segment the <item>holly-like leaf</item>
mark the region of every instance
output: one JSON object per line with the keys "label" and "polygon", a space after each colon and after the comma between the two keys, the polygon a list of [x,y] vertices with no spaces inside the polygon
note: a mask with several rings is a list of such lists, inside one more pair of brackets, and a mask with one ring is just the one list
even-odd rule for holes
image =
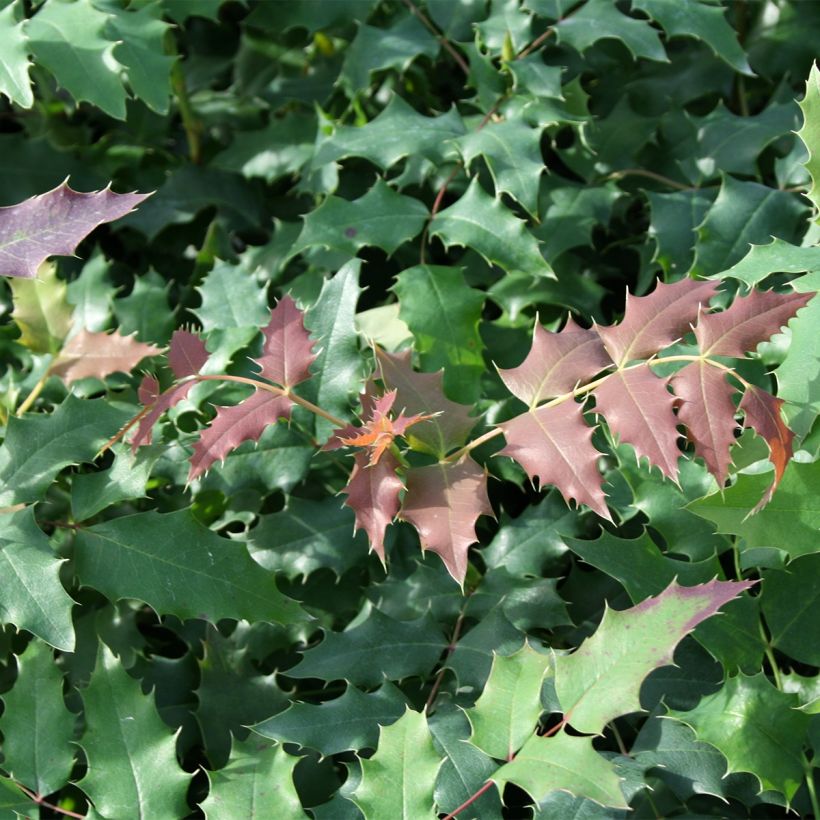
{"label": "holly-like leaf", "polygon": [[415,448],[417,441],[428,451],[440,457],[444,456],[452,449],[463,444],[478,420],[469,415],[469,407],[449,400],[442,391],[442,373],[419,373],[412,369],[410,353],[392,354],[377,348],[376,353],[380,376],[386,387],[397,392],[396,404],[410,414],[432,416],[412,429],[409,438]]}
{"label": "holly-like leaf", "polygon": [[[151,194],[116,194],[108,188],[101,191],[85,193],[75,192],[65,182],[50,191],[33,197],[17,205],[0,208],[0,275],[31,278],[36,276],[40,264],[53,255],[72,255],[80,241],[99,225],[118,219],[131,211]],[[68,4],[58,3],[53,6],[68,8]]]}
{"label": "holly-like leaf", "polygon": [[747,296],[738,296],[727,310],[714,313],[702,313],[695,328],[695,335],[703,355],[718,356],[744,357],[747,352],[753,352],[759,344],[780,331],[798,311],[810,301],[814,294],[793,292],[785,294],[768,291],[752,290]]}
{"label": "holly-like leaf", "polygon": [[455,106],[445,114],[435,117],[427,117],[417,113],[399,94],[394,94],[385,108],[371,121],[361,126],[338,126],[330,137],[320,143],[312,160],[314,168],[351,156],[366,158],[385,171],[399,160],[408,156],[423,156],[433,162],[441,163],[455,153],[455,147],[447,142],[465,134],[465,127]]}
{"label": "holly-like leaf", "polygon": [[412,523],[419,533],[422,549],[438,553],[451,575],[459,584],[463,584],[468,564],[467,555],[470,545],[476,541],[475,525],[480,515],[493,515],[486,488],[486,472],[468,456],[455,463],[439,463],[409,470],[406,478],[407,490],[400,513],[401,518]]}
{"label": "holly-like leaf", "polygon": [[519,651],[509,656],[494,655],[489,678],[481,695],[473,707],[466,713],[472,727],[470,742],[491,757],[501,760],[511,760],[516,752],[534,731],[542,710],[540,695],[543,680],[551,665],[551,655],[538,652],[526,643]]}
{"label": "holly-like leaf", "polygon": [[[745,771],[755,775],[763,788],[782,792],[789,803],[805,777],[802,749],[810,716],[798,710],[799,698],[776,689],[762,672],[752,676],[740,675],[728,678],[720,690],[703,698],[695,709],[685,712],[671,711],[670,716],[681,720],[694,730],[698,739],[716,747],[728,760],[728,772]],[[772,722],[771,715],[777,715],[778,719]]]}
{"label": "holly-like leaf", "polygon": [[674,581],[660,594],[624,611],[606,610],[602,621],[594,635],[588,639],[573,654],[555,656],[555,689],[567,721],[577,731],[593,734],[602,732],[605,725],[615,717],[640,710],[639,690],[644,678],[654,669],[672,663],[674,649],[680,641],[700,623],[716,613],[718,609],[755,583],[715,581],[692,587],[681,587]]}
{"label": "holly-like leaf", "polygon": [[257,389],[253,394],[235,406],[217,408],[217,414],[209,426],[201,431],[198,439],[194,445],[188,477],[189,483],[208,470],[217,461],[223,461],[230,452],[247,440],[257,440],[268,425],[274,424],[281,418],[289,418],[292,406],[291,400],[285,396],[277,395],[262,389]]}
{"label": "holly-like leaf", "polygon": [[159,389],[159,384],[153,376],[145,375],[141,383],[138,393],[140,401],[148,411],[140,420],[136,430],[131,439],[132,452],[136,452],[140,446],[151,443],[153,426],[164,413],[185,398],[194,386],[194,382],[186,382],[173,385],[168,389],[160,394]]}
{"label": "holly-like leaf", "polygon": [[[820,247],[812,246],[797,246],[776,238],[767,244],[751,246],[749,252],[738,262],[730,268],[712,277],[722,279],[729,277],[743,281],[750,289],[775,272],[792,273],[814,273],[820,270]],[[806,291],[804,287],[798,286],[797,290]],[[806,283],[804,279],[799,285]]]}
{"label": "holly-like leaf", "polygon": [[430,817],[433,811],[433,788],[442,759],[434,747],[425,714],[408,709],[398,721],[381,730],[377,750],[373,757],[362,761],[362,779],[350,797],[367,817],[416,818]]}
{"label": "holly-like leaf", "polygon": [[753,385],[749,385],[738,407],[744,414],[744,426],[753,429],[757,435],[765,440],[769,449],[770,459],[774,467],[774,478],[771,485],[755,507],[754,512],[758,511],[770,501],[781,480],[793,453],[793,444],[794,434],[786,425],[782,417],[781,411],[784,401]]}
{"label": "holly-like leaf", "polygon": [[134,598],[144,601],[160,613],[174,614],[181,618],[203,618],[213,623],[222,618],[256,620],[274,623],[292,623],[305,619],[304,613],[295,601],[284,597],[277,589],[273,574],[263,571],[250,557],[244,544],[221,537],[198,522],[188,509],[163,515],[149,512],[120,517],[77,532],[75,543],[75,569],[81,583],[97,589],[111,599]]}
{"label": "holly-like leaf", "polygon": [[383,564],[385,563],[384,537],[386,528],[393,520],[398,513],[400,505],[399,495],[404,486],[402,481],[396,473],[399,463],[390,452],[386,452],[376,464],[370,463],[366,452],[358,452],[356,456],[354,467],[344,491],[348,497],[344,503],[356,513],[355,530],[363,529],[367,534],[371,550],[376,552]]}
{"label": "holly-like leaf", "polygon": [[454,204],[436,214],[429,224],[429,234],[440,238],[447,248],[456,245],[472,249],[478,253],[490,264],[497,264],[508,273],[519,271],[539,276],[552,276],[552,270],[540,252],[537,241],[533,235],[526,230],[524,222],[516,217],[501,201],[499,197],[490,197],[481,186],[476,175],[463,196]]}
{"label": "holly-like leaf", "polygon": [[396,193],[380,177],[374,186],[358,199],[350,201],[331,195],[317,208],[305,217],[302,230],[289,253],[290,258],[316,245],[353,256],[362,248],[370,246],[381,248],[391,256],[403,243],[417,235],[422,229],[428,214],[427,208],[420,200]]}
{"label": "holly-like leaf", "polygon": [[686,426],[688,435],[694,444],[696,454],[702,458],[720,486],[725,484],[731,462],[730,449],[735,440],[734,432],[737,426],[734,420],[735,408],[732,397],[735,391],[726,379],[726,373],[701,359],[688,365],[676,373],[671,380],[671,385],[675,393],[682,402],[678,409],[678,419]]}
{"label": "holly-like leaf", "polygon": [[18,676],[13,688],[2,696],[6,707],[0,722],[0,729],[3,733],[4,767],[14,780],[40,796],[52,794],[67,785],[74,763],[73,741],[76,718],[66,707],[63,695],[63,676],[55,663],[51,649],[45,644],[35,639],[27,647],[25,652],[18,660]]}
{"label": "holly-like leaf", "polygon": [[170,341],[168,355],[168,363],[177,379],[181,379],[198,374],[208,358],[209,354],[204,343],[195,333],[182,329],[176,329],[173,334]]}
{"label": "holly-like leaf", "polygon": [[82,400],[70,394],[53,413],[30,415],[9,420],[3,448],[2,468],[0,472],[0,506],[39,500],[60,470],[69,465],[93,460],[99,450],[128,420],[129,413],[101,399]]}
{"label": "holly-like leaf", "polygon": [[318,646],[306,651],[298,664],[287,671],[288,676],[294,678],[318,678],[324,680],[344,679],[355,685],[373,687],[380,685],[384,679],[399,680],[412,676],[424,676],[430,672],[447,643],[439,625],[429,612],[416,621],[398,621],[373,608],[366,619],[343,633],[328,632]]}
{"label": "holly-like leaf", "polygon": [[30,108],[34,101],[29,73],[30,63],[28,56],[27,39],[25,34],[24,21],[20,19],[19,4],[12,2],[0,10],[0,40],[4,45],[3,55],[0,59],[0,94],[4,95],[12,102],[24,108]]}
{"label": "holly-like leaf", "polygon": [[556,405],[545,405],[529,411],[499,425],[508,444],[497,454],[511,456],[522,465],[532,479],[537,478],[541,487],[552,484],[558,489],[567,501],[573,499],[579,504],[585,504],[606,519],[611,520],[602,488],[603,480],[597,468],[599,453],[592,444],[593,429],[584,422],[582,405],[571,399]]}
{"label": "holly-like leaf", "polygon": [[532,736],[524,745],[514,759],[497,770],[491,779],[501,788],[508,782],[514,783],[527,791],[536,802],[543,800],[549,793],[557,790],[566,791],[573,795],[587,798],[605,806],[616,808],[629,808],[620,788],[620,780],[613,765],[593,748],[591,737],[571,736],[563,732],[551,737]]}
{"label": "holly-like leaf", "polygon": [[42,263],[38,270],[38,277],[34,279],[13,278],[9,280],[14,304],[12,316],[21,332],[19,343],[36,353],[57,353],[72,326],[73,311],[67,299],[67,285],[57,277],[56,265],[52,263]]}
{"label": "holly-like leaf", "polygon": [[600,338],[594,331],[581,328],[570,318],[560,333],[549,332],[538,322],[534,325],[533,340],[529,353],[521,365],[510,369],[499,369],[499,374],[507,387],[514,395],[532,407],[545,400],[568,392],[611,364]]}
{"label": "holly-like leaf", "polygon": [[199,805],[208,820],[244,820],[285,815],[289,818],[306,818],[307,814],[303,811],[293,780],[293,771],[300,758],[289,755],[278,745],[248,741],[234,743],[228,764],[223,768],[207,772],[210,788],[207,798]]}
{"label": "holly-like leaf", "polygon": [[205,278],[201,286],[197,289],[201,296],[202,305],[192,310],[200,321],[205,332],[245,327],[259,327],[265,324],[271,317],[265,292],[257,283],[249,271],[240,266],[236,266],[223,262],[215,265]]}
{"label": "holly-like leaf", "polygon": [[130,372],[142,359],[160,354],[161,350],[153,345],[141,343],[132,336],[123,336],[116,332],[109,334],[104,332],[93,333],[83,329],[69,340],[58,356],[50,371],[69,384],[84,378],[95,378],[102,379],[115,372]]}
{"label": "holly-like leaf", "polygon": [[444,386],[447,393],[465,400],[477,400],[480,392],[480,380],[485,368],[482,354],[483,344],[478,329],[485,297],[483,293],[468,286],[459,270],[451,267],[420,265],[404,271],[398,276],[394,289],[400,300],[400,315],[412,332],[422,368],[428,371],[444,368]]}
{"label": "holly-like leaf", "polygon": [[668,275],[679,276],[690,270],[694,257],[694,249],[696,238],[696,229],[703,221],[716,196],[716,191],[707,188],[667,193],[647,192],[651,215],[649,234],[654,237],[656,247],[654,258]]}
{"label": "holly-like leaf", "polygon": [[595,327],[612,359],[616,364],[623,365],[632,360],[647,358],[677,340],[688,331],[698,318],[699,307],[708,305],[709,300],[718,290],[715,282],[683,279],[671,285],[658,281],[654,291],[650,295],[643,297],[628,296],[623,321],[616,325]]}
{"label": "holly-like leaf", "polygon": [[341,697],[320,704],[304,703],[293,703],[287,710],[252,726],[253,731],[264,737],[297,744],[303,747],[315,749],[323,755],[331,755],[343,751],[377,747],[379,728],[389,725],[401,718],[406,708],[406,700],[399,689],[387,681],[377,691],[365,694],[353,686],[348,686]]}
{"label": "holly-like leaf", "polygon": [[812,66],[806,85],[806,92],[803,99],[799,104],[803,114],[804,120],[803,125],[797,133],[807,149],[808,155],[804,164],[811,177],[811,186],[807,194],[814,206],[816,218],[820,209],[820,70],[815,62]]}
{"label": "holly-like leaf", "polygon": [[85,731],[80,742],[88,762],[88,771],[79,784],[102,816],[162,816],[170,811],[174,816],[183,816],[189,811],[185,798],[191,776],[180,767],[176,757],[174,736],[158,715],[152,698],[145,698],[138,681],[130,677],[121,664],[105,645],[101,643],[97,658],[97,665],[87,688],[83,692]]}
{"label": "holly-like leaf", "polygon": [[671,479],[675,480],[678,472],[677,463],[680,452],[677,446],[677,419],[673,411],[674,397],[666,388],[667,380],[658,377],[645,365],[614,372],[605,382],[595,389],[596,411],[605,417],[611,431],[623,441],[633,446],[639,458],[645,457]]}
{"label": "holly-like leaf", "polygon": [[285,294],[270,313],[270,321],[263,330],[264,341],[262,355],[254,361],[261,367],[263,377],[283,387],[292,387],[310,377],[310,365],[315,361],[316,357],[312,350],[314,344],[305,328],[303,314],[290,296]]}

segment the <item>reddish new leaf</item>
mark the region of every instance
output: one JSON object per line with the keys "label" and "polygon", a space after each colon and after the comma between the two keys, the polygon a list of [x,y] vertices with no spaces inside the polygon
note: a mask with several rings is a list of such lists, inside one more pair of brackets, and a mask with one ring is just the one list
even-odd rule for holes
{"label": "reddish new leaf", "polygon": [[646,364],[614,373],[594,391],[596,402],[596,411],[604,417],[611,431],[623,441],[633,446],[639,458],[646,457],[651,464],[658,466],[665,475],[676,481],[678,471],[677,462],[680,453],[677,446],[677,419],[673,411],[674,397],[666,388],[666,380],[655,375]]}
{"label": "reddish new leaf", "polygon": [[510,392],[530,406],[534,406],[543,401],[570,391],[579,384],[612,364],[597,333],[591,330],[582,329],[570,319],[560,333],[549,332],[536,322],[530,351],[522,364],[513,369],[499,369],[499,374]]}
{"label": "reddish new leaf", "polygon": [[413,428],[411,436],[440,458],[453,448],[463,444],[477,419],[469,416],[469,408],[445,398],[442,388],[442,372],[432,373],[418,373],[412,369],[409,352],[393,355],[377,347],[376,352],[382,380],[387,388],[397,392],[396,404],[411,415],[434,416]]}
{"label": "reddish new leaf", "polygon": [[309,369],[316,357],[312,351],[313,343],[304,325],[303,314],[289,295],[284,295],[271,312],[269,324],[263,330],[264,340],[262,356],[256,360],[262,370],[263,377],[283,387],[291,387],[309,378],[310,374]]}
{"label": "reddish new leaf", "polygon": [[163,393],[159,394],[159,384],[154,377],[146,375],[143,379],[138,391],[139,400],[145,407],[151,409],[140,420],[136,431],[131,440],[132,449],[134,453],[142,444],[151,444],[152,428],[161,415],[181,401],[186,397],[194,385],[194,381],[174,385]]}
{"label": "reddish new leaf", "polygon": [[169,364],[176,377],[179,379],[198,374],[209,356],[204,343],[197,335],[185,330],[175,330],[170,341],[168,356]]}
{"label": "reddish new leaf", "polygon": [[407,474],[407,490],[399,517],[410,522],[419,532],[422,548],[439,554],[454,579],[463,584],[468,564],[467,555],[470,545],[476,541],[475,524],[480,514],[493,515],[486,488],[486,472],[468,456],[455,463],[442,462],[410,470]]}
{"label": "reddish new leaf", "polygon": [[581,405],[573,401],[566,401],[553,406],[543,406],[527,412],[499,425],[504,432],[508,444],[498,455],[507,455],[518,461],[532,478],[538,478],[540,485],[554,484],[567,501],[571,499],[587,505],[602,517],[611,520],[602,489],[602,478],[597,468],[597,460],[600,454],[591,443],[593,431],[584,421]]}
{"label": "reddish new leaf", "polygon": [[735,421],[735,408],[732,398],[735,391],[726,379],[725,372],[700,359],[686,366],[672,377],[671,384],[675,393],[681,401],[678,411],[678,419],[685,424],[690,439],[694,444],[696,454],[702,458],[720,486],[724,485],[731,464],[730,449],[735,440],[734,432],[738,425]]}
{"label": "reddish new leaf", "polygon": [[644,297],[627,296],[624,318],[618,325],[595,327],[614,362],[621,365],[633,360],[647,358],[677,340],[688,331],[698,318],[699,305],[706,305],[718,288],[715,282],[684,279],[672,284],[658,283],[652,293]]}
{"label": "reddish new leaf", "polygon": [[234,449],[244,441],[258,439],[266,427],[281,418],[289,418],[292,402],[286,397],[273,394],[266,390],[258,390],[238,405],[217,408],[217,414],[210,426],[202,431],[199,439],[194,446],[188,480],[190,482],[203,473],[217,460],[221,461]]}
{"label": "reddish new leaf", "polygon": [[748,352],[754,351],[758,345],[778,332],[816,294],[812,293],[781,293],[753,290],[746,296],[737,297],[727,310],[716,313],[702,313],[694,330],[701,351],[704,355],[742,357]]}
{"label": "reddish new leaf", "polygon": [[774,467],[775,476],[771,485],[753,511],[756,513],[768,503],[777,487],[793,454],[793,433],[782,420],[781,411],[784,401],[753,385],[749,385],[738,408],[745,413],[744,426],[753,429],[755,433],[765,440],[770,450],[770,460]]}
{"label": "reddish new leaf", "polygon": [[42,261],[53,255],[72,255],[80,241],[99,225],[119,218],[130,212],[151,194],[116,194],[108,188],[97,192],[82,193],[74,191],[64,182],[56,188],[46,193],[32,197],[17,205],[0,208],[0,275],[34,278]]}
{"label": "reddish new leaf", "polygon": [[344,492],[349,496],[344,503],[355,511],[355,530],[364,529],[367,534],[371,549],[377,554],[384,565],[385,559],[384,538],[386,527],[393,521],[399,510],[399,496],[404,484],[396,473],[399,463],[389,451],[375,464],[369,464],[366,452],[358,452],[355,458],[355,464]]}
{"label": "reddish new leaf", "polygon": [[161,352],[157,347],[137,341],[134,336],[123,336],[118,333],[90,332],[84,329],[68,341],[51,369],[51,373],[60,377],[68,384],[84,378],[93,377],[102,379],[115,372],[129,372],[144,358],[157,355]]}

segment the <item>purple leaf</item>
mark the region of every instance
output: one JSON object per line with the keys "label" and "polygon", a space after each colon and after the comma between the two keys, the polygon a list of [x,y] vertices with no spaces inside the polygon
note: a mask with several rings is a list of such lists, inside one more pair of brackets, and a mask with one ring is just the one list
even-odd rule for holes
{"label": "purple leaf", "polygon": [[185,330],[175,330],[170,341],[168,356],[169,364],[178,380],[199,373],[209,356],[204,343],[197,335]]}
{"label": "purple leaf", "polygon": [[131,440],[132,451],[136,451],[142,444],[151,444],[152,430],[153,426],[163,413],[174,406],[186,397],[194,385],[194,381],[174,385],[163,393],[159,394],[159,385],[155,377],[146,375],[143,379],[138,392],[140,401],[149,411],[140,421],[136,431]]}
{"label": "purple leaf", "polygon": [[264,341],[262,356],[256,360],[262,370],[263,377],[283,387],[291,387],[309,378],[311,374],[309,369],[316,357],[312,351],[313,343],[304,325],[303,314],[289,295],[284,295],[271,312],[269,324],[263,329]]}

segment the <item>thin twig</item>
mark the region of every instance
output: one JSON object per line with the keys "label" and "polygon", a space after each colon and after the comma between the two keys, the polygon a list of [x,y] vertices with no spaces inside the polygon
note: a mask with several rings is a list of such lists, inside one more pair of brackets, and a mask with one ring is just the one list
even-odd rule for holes
{"label": "thin twig", "polygon": [[438,40],[442,46],[450,55],[463,71],[467,77],[470,72],[468,64],[448,39],[427,17],[415,4],[412,0],[402,0],[410,10],[419,20]]}
{"label": "thin twig", "polygon": [[465,617],[467,604],[469,600],[469,594],[462,607],[454,627],[451,639],[446,649],[446,653],[441,662],[439,671],[433,684],[432,688],[425,705],[425,714],[430,714],[446,671],[445,664],[454,651],[458,642]]}
{"label": "thin twig", "polygon": [[610,173],[603,177],[600,181],[604,182],[610,180],[618,179],[627,176],[641,176],[651,179],[674,189],[684,191],[698,190],[698,186],[689,186],[670,178],[652,171],[636,168],[627,168]]}
{"label": "thin twig", "polygon": [[30,799],[36,804],[63,815],[74,818],[78,818],[78,820],[84,820],[84,815],[62,808],[47,801],[21,784],[15,783],[16,786]]}

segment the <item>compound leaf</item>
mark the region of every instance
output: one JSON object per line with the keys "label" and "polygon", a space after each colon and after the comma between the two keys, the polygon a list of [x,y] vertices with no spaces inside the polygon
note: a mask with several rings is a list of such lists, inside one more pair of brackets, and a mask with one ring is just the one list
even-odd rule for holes
{"label": "compound leaf", "polygon": [[622,611],[607,609],[597,631],[572,654],[555,656],[555,689],[567,721],[577,731],[593,734],[602,732],[606,724],[615,717],[640,710],[639,691],[643,680],[652,670],[672,663],[674,649],[680,641],[700,623],[716,613],[720,607],[753,585],[753,582],[726,582],[716,580],[692,587],[681,587],[674,581],[659,595],[645,600],[636,606]]}
{"label": "compound leaf", "polygon": [[[85,193],[75,192],[64,182],[51,191],[32,197],[17,205],[0,208],[0,275],[34,278],[41,263],[50,255],[72,255],[80,241],[99,225],[118,219],[131,211],[151,194],[116,194],[108,188],[101,191]],[[67,9],[73,4],[57,3],[48,5],[45,10],[61,7]]]}
{"label": "compound leaf", "polygon": [[253,726],[253,731],[262,736],[284,742],[296,743],[303,747],[314,749],[324,755],[331,755],[343,751],[377,747],[380,727],[390,725],[401,718],[406,708],[406,699],[398,688],[386,681],[376,692],[363,693],[354,686],[348,686],[341,697],[320,704],[304,703],[294,703],[286,710]]}
{"label": "compound leaf", "polygon": [[160,354],[162,350],[152,345],[139,342],[134,336],[123,336],[117,332],[109,333],[102,332],[96,333],[83,329],[73,336],[63,348],[51,368],[51,373],[60,377],[69,384],[84,378],[95,378],[102,379],[115,372],[130,372],[142,359]]}
{"label": "compound leaf", "polygon": [[802,750],[810,716],[798,710],[799,700],[797,694],[781,692],[761,672],[753,676],[739,675],[728,678],[720,690],[703,698],[695,709],[686,712],[670,711],[670,716],[682,721],[693,729],[698,739],[716,747],[727,759],[729,772],[750,772],[758,778],[763,789],[771,789],[782,793],[790,801],[805,777]]}
{"label": "compound leaf", "polygon": [[467,567],[467,553],[470,545],[476,541],[475,525],[480,515],[493,515],[486,488],[487,478],[485,472],[471,457],[466,456],[456,463],[442,462],[409,470],[407,474],[407,492],[403,500],[400,517],[409,522],[418,530],[422,548],[439,554],[454,579],[463,585]]}
{"label": "compound leaf", "polygon": [[373,757],[362,761],[362,779],[350,797],[367,817],[420,818],[432,816],[435,779],[443,760],[434,746],[425,714],[408,709],[398,721],[381,730],[377,750]]}
{"label": "compound leaf", "polygon": [[313,349],[314,343],[305,327],[303,314],[290,296],[285,294],[271,312],[269,324],[262,330],[264,339],[262,355],[254,361],[261,367],[261,376],[283,387],[292,387],[310,377],[310,367],[316,359]]}
{"label": "compound leaf", "polygon": [[111,599],[132,598],[144,601],[158,612],[176,615],[181,618],[202,618],[214,623],[223,618],[255,620],[276,623],[290,623],[305,620],[305,615],[296,602],[283,596],[277,589],[273,574],[262,571],[249,555],[244,543],[223,538],[199,523],[188,509],[162,515],[153,511],[121,517],[78,531],[75,542],[76,573],[81,583],[97,589]]}
{"label": "compound leaf", "polygon": [[145,698],[138,681],[130,677],[120,662],[104,644],[100,644],[96,668],[86,689],[82,691],[86,727],[80,743],[87,757],[88,770],[80,785],[101,815],[110,817],[133,816],[156,817],[170,812],[175,816],[184,816],[188,811],[186,795],[191,776],[181,768],[176,758],[174,737],[157,712],[152,698]]}

